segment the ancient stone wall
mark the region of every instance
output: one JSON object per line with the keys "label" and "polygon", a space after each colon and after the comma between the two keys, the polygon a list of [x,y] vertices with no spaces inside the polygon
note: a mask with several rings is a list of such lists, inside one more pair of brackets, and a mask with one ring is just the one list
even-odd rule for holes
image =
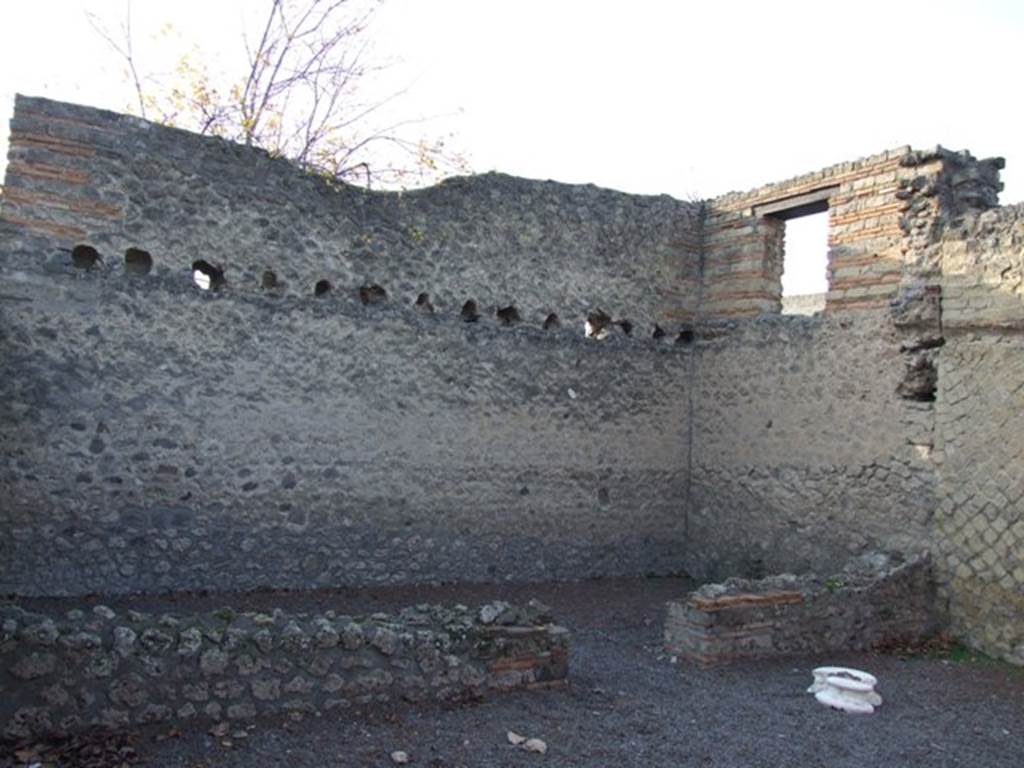
{"label": "ancient stone wall", "polygon": [[[996,208],[1001,161],[943,149],[895,150],[699,204],[489,174],[410,193],[369,192],[315,178],[261,152],[93,109],[19,97],[0,219],[0,345],[7,374],[0,382],[0,528],[0,590],[25,594],[577,577],[678,571],[710,577],[810,569],[865,551],[931,544],[942,550],[935,569],[953,626],[978,646],[1018,661],[1022,657],[1020,437],[1021,208]],[[829,215],[828,291],[823,313],[780,317],[785,220],[826,209]],[[198,268],[210,290],[192,283]]]}
{"label": "ancient stone wall", "polygon": [[[335,189],[259,152],[95,110],[21,97],[16,112],[2,213],[3,325],[3,490],[0,591],[32,595],[470,580],[566,578],[678,571],[685,509],[687,348],[673,344],[674,334],[651,339],[651,323],[666,306],[691,306],[681,269],[696,269],[685,248],[700,206],[490,175],[403,195]],[[583,338],[584,317],[599,308],[621,321],[603,341]],[[192,283],[193,262],[202,259],[224,280],[206,292]],[[477,313],[462,311],[468,298],[477,300]],[[333,288],[313,294],[321,278]]]}
{"label": "ancient stone wall", "polygon": [[935,516],[936,539],[949,614],[955,632],[989,653],[1024,665],[1024,334],[1024,206],[1016,205],[967,216],[948,229],[939,243],[943,279],[942,322],[945,342],[938,357],[937,438],[941,500]]}
{"label": "ancient stone wall", "polygon": [[904,373],[899,337],[887,310],[861,311],[840,317],[831,314],[810,318],[767,316],[733,324],[702,326],[696,354],[697,377],[694,389],[692,490],[686,564],[689,573],[713,579],[732,574],[756,575],[821,568],[873,548],[900,549],[926,538],[935,500],[935,471],[919,445],[931,442],[931,403],[905,400],[896,392]]}
{"label": "ancient stone wall", "polygon": [[[715,575],[813,568],[868,547],[903,550],[914,541],[928,541],[946,553],[935,565],[949,619],[961,636],[986,651],[1020,663],[1024,656],[1021,603],[1024,549],[1018,530],[1024,523],[1018,467],[1024,448],[1015,414],[1020,413],[1021,247],[1021,207],[996,208],[1002,159],[975,160],[968,152],[903,148],[708,202],[698,352],[694,359],[693,462],[687,565],[692,572]],[[828,292],[823,316],[779,319],[785,219],[826,208],[829,216]]]}
{"label": "ancient stone wall", "polygon": [[363,306],[356,301],[204,292],[171,276],[81,272],[71,267],[8,284],[4,344],[6,375],[0,385],[5,464],[0,591],[27,594],[284,586],[504,579],[544,579],[677,570],[685,502],[687,350],[667,339],[585,339],[579,331],[499,326],[490,318],[467,324],[450,312],[425,318],[410,306]]}
{"label": "ancient stone wall", "polygon": [[381,284],[393,300],[409,304],[424,292],[435,307],[455,311],[472,298],[485,316],[513,304],[527,324],[540,325],[552,311],[576,328],[594,309],[634,322],[638,332],[650,335],[651,324],[669,313],[687,317],[695,311],[701,205],[669,198],[630,195],[590,186],[524,180],[498,174],[452,179],[432,188],[405,193],[375,192],[325,182],[261,151],[100,110],[19,96],[13,116],[1,231],[12,240],[0,254],[6,267],[37,272],[45,265],[62,262],[58,248],[87,242],[105,255],[101,269],[120,271],[126,248],[141,248],[154,256],[158,275],[176,275],[186,282],[194,260],[202,259],[221,270],[227,286],[236,294],[261,294],[265,272],[273,273],[274,294],[307,298],[321,279],[346,295],[367,284]]}
{"label": "ancient stone wall", "polygon": [[68,734],[96,726],[111,728],[150,723],[237,722],[282,712],[321,714],[364,704],[432,699],[455,700],[508,689],[565,684],[568,668],[569,637],[542,605],[533,602],[521,608],[498,602],[473,611],[465,607],[417,606],[395,615],[347,616],[328,611],[317,615],[289,613],[277,608],[273,613],[237,613],[229,608],[203,614],[116,612],[104,606],[58,614],[27,611],[11,604],[0,608],[0,740]]}

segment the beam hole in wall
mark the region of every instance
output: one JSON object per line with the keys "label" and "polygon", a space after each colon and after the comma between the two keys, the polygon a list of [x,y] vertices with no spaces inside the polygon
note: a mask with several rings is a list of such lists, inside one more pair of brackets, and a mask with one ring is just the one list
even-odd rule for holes
{"label": "beam hole in wall", "polygon": [[664,329],[659,326],[661,325],[655,324],[653,330],[652,334],[652,338],[657,340],[665,337],[666,333]]}
{"label": "beam hole in wall", "polygon": [[125,269],[127,273],[142,276],[148,275],[152,271],[153,262],[151,254],[144,250],[138,248],[130,247],[125,252]]}
{"label": "beam hole in wall", "polygon": [[543,330],[553,330],[561,327],[559,316],[556,313],[552,312],[546,318],[543,324]]}
{"label": "beam hole in wall", "polygon": [[633,331],[634,325],[631,321],[627,320],[621,320],[617,323],[621,329],[626,336],[631,336]]}
{"label": "beam hole in wall", "polygon": [[317,281],[314,287],[314,296],[318,297],[322,297],[331,292],[333,286],[327,279],[322,279]]}
{"label": "beam hole in wall", "polygon": [[828,290],[828,211],[824,211],[785,220],[783,253],[782,290],[782,314],[793,315],[811,315],[824,309],[826,294]]}
{"label": "beam hole in wall", "polygon": [[519,312],[515,306],[510,304],[510,305],[496,310],[496,317],[500,325],[509,326],[519,322],[521,318]]}
{"label": "beam hole in wall", "polygon": [[261,287],[265,290],[272,290],[278,286],[278,280],[276,275],[273,271],[268,269],[263,272],[261,280]]}
{"label": "beam hole in wall", "polygon": [[219,290],[225,283],[224,273],[222,269],[214,266],[205,260],[201,259],[193,262],[192,267],[192,278],[194,283],[202,290]]}
{"label": "beam hole in wall", "polygon": [[430,299],[429,293],[425,292],[421,292],[417,297],[415,304],[416,309],[422,313],[427,314],[434,314],[434,308]]}
{"label": "beam hole in wall", "polygon": [[586,338],[593,338],[599,340],[607,338],[609,332],[609,328],[613,323],[612,318],[601,310],[597,309],[589,314],[585,322],[584,330]]}
{"label": "beam hole in wall", "polygon": [[693,330],[688,328],[684,328],[678,333],[675,343],[679,345],[687,345],[692,344],[695,338],[695,334]]}
{"label": "beam hole in wall", "polygon": [[460,318],[465,322],[473,323],[479,321],[480,315],[476,300],[470,299],[464,303],[460,312]]}
{"label": "beam hole in wall", "polygon": [[75,245],[71,252],[72,263],[75,268],[88,270],[93,268],[97,263],[102,262],[102,257],[94,247],[84,244]]}
{"label": "beam hole in wall", "polygon": [[363,305],[373,305],[382,303],[387,300],[387,292],[383,287],[377,284],[369,284],[362,286],[359,290],[360,299]]}

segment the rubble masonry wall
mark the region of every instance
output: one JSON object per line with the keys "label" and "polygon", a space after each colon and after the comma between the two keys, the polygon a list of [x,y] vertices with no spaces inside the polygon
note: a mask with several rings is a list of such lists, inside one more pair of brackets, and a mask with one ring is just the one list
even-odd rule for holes
{"label": "rubble masonry wall", "polygon": [[[1020,406],[1021,208],[996,208],[1001,162],[943,150],[895,150],[700,204],[486,174],[410,193],[377,193],[331,184],[253,150],[85,107],[18,97],[0,220],[2,419],[0,590],[25,595],[449,580],[540,579],[688,571],[713,578],[809,568],[872,550],[929,543],[949,620],[965,638],[1000,656],[1024,661]],[[779,317],[785,208],[827,203],[830,218],[829,290],[824,312],[810,317]],[[604,341],[582,338],[582,321],[598,308],[618,322]],[[224,271],[221,290],[201,292],[189,278],[198,259]],[[66,251],[81,243],[95,247],[104,260],[84,264]],[[150,253],[151,271],[123,260],[129,247]],[[470,298],[480,316],[469,323],[459,312]]]}

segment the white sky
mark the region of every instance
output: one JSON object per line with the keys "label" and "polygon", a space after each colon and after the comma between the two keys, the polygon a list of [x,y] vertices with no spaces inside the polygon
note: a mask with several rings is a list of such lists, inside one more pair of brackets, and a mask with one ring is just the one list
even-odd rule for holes
{"label": "white sky", "polygon": [[[970,149],[976,156],[1006,156],[1004,203],[1024,200],[1024,2],[1020,0],[930,0],[789,1],[667,0],[387,0],[370,31],[379,59],[399,59],[379,83],[381,97],[410,83],[409,93],[394,105],[401,115],[446,115],[422,126],[425,134],[457,133],[451,145],[467,154],[475,171],[497,170],[529,177],[593,183],[626,191],[700,198],[752,187],[903,144]],[[123,14],[124,0],[8,0],[0,5],[0,115],[9,115],[15,91],[124,110],[131,99],[118,62],[84,20],[88,8],[116,25]],[[132,7],[137,53],[142,68],[165,69],[177,57],[174,41],[194,42],[230,63],[239,51],[241,18],[257,19],[265,1],[237,2],[136,0]],[[158,30],[169,21],[175,33],[159,37]],[[0,157],[6,156],[6,134],[0,141]]]}

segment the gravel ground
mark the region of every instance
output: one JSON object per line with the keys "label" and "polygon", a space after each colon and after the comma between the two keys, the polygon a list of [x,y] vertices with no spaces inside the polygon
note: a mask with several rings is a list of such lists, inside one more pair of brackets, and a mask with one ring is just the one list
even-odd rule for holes
{"label": "gravel ground", "polygon": [[[309,766],[391,766],[390,752],[407,751],[412,766],[619,766],[828,767],[965,766],[987,768],[1024,766],[1024,670],[992,661],[904,660],[894,656],[855,654],[750,662],[704,671],[666,658],[660,642],[665,600],[684,594],[692,585],[676,578],[514,586],[472,586],[174,597],[105,601],[110,606],[182,611],[231,605],[253,609],[280,604],[292,610],[334,608],[351,613],[392,609],[413,603],[458,601],[470,604],[497,598],[521,601],[535,596],[552,606],[558,619],[572,630],[571,683],[566,689],[511,693],[460,706],[415,705],[348,713],[345,718],[261,719],[239,735],[214,736],[204,729],[168,736],[168,729],[138,732],[131,739],[140,764],[157,768]],[[852,716],[820,707],[805,690],[811,680],[810,669],[825,662],[853,666],[876,674],[885,703],[873,716]],[[547,754],[530,754],[507,743],[508,730],[546,741]]]}

